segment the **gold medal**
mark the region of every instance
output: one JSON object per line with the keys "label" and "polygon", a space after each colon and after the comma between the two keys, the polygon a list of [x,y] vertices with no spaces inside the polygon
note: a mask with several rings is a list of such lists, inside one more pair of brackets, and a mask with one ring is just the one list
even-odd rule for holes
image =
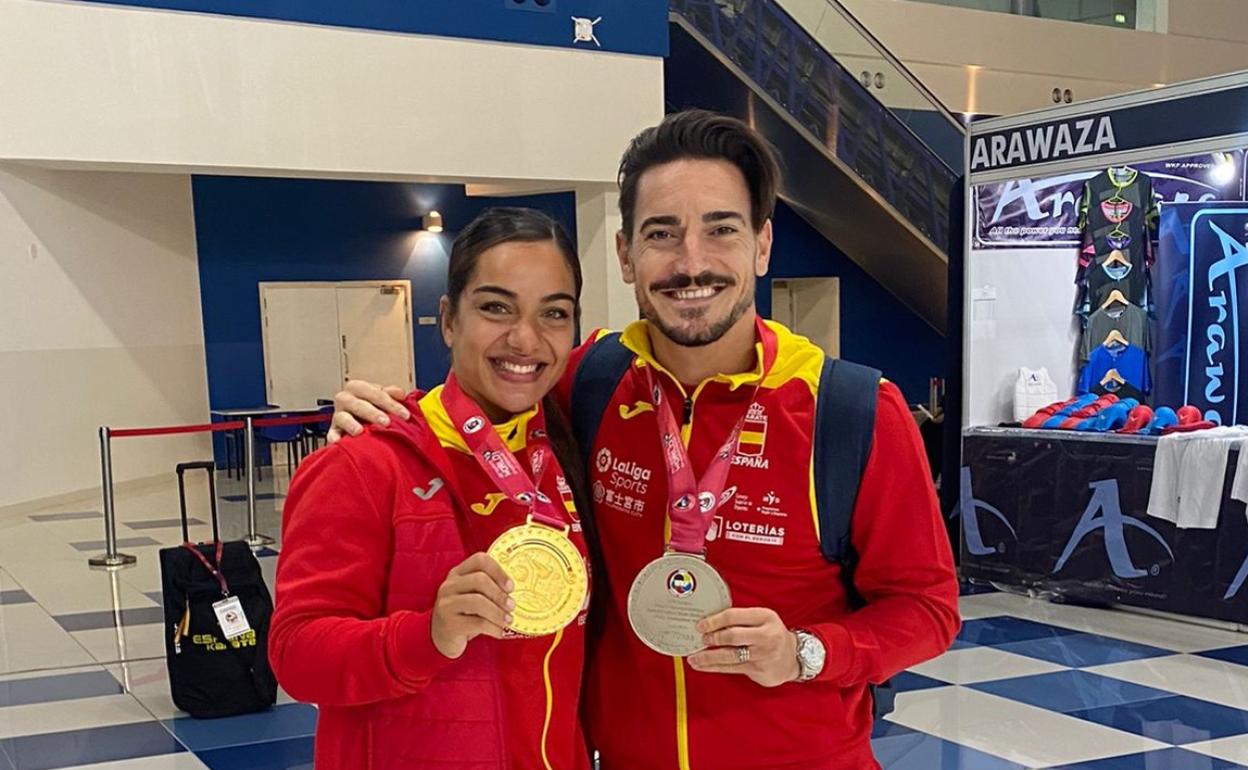
{"label": "gold medal", "polygon": [[556,632],[569,624],[584,606],[588,590],[587,569],[582,555],[567,535],[567,529],[561,530],[534,523],[531,517],[524,525],[511,528],[498,537],[488,549],[488,555],[495,560],[515,583],[512,597],[516,603],[510,628],[515,632],[529,636],[542,636]]}

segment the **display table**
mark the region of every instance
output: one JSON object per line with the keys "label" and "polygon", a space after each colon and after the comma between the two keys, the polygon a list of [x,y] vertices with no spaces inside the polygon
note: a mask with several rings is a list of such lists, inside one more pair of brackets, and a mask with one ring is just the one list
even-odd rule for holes
{"label": "display table", "polygon": [[1070,600],[1121,604],[1248,625],[1248,522],[1244,504],[1229,498],[1237,454],[1232,449],[1216,530],[1182,529],[1147,514],[1157,438],[1014,429],[977,429],[965,430],[960,501],[956,514],[962,515],[961,568],[964,577],[1047,593]]}

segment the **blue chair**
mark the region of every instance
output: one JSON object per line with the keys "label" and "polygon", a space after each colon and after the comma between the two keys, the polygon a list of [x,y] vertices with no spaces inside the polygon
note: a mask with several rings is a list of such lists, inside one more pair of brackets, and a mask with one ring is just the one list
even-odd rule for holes
{"label": "blue chair", "polygon": [[[288,476],[292,475],[305,453],[303,424],[269,426],[257,428],[255,432],[257,442],[261,447],[266,446],[270,449],[270,463],[273,464],[273,448],[279,444],[285,444],[287,455],[287,466]],[[260,473],[260,468],[257,464],[257,472]]]}
{"label": "blue chair", "polygon": [[[326,444],[330,423],[327,421],[322,423],[308,423],[303,425],[305,444],[305,456]],[[320,414],[328,416],[332,416],[334,409],[332,400],[324,399],[317,399],[317,405],[321,407]]]}

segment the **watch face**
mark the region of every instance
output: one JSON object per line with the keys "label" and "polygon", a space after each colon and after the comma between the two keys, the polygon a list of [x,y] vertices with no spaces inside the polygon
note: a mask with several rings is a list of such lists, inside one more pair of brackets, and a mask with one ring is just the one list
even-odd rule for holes
{"label": "watch face", "polygon": [[825,663],[826,652],[817,637],[804,633],[799,636],[799,649],[798,654],[801,665],[803,677],[813,677],[820,673]]}

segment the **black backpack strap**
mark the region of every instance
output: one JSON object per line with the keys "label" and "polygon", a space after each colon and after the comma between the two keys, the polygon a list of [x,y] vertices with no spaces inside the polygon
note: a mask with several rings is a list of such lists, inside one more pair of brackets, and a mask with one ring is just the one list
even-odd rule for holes
{"label": "black backpack strap", "polygon": [[[851,540],[852,519],[860,484],[872,447],[879,387],[882,373],[878,370],[836,359],[825,358],[818,387],[814,436],[814,466],[817,513],[820,527],[820,549],[827,560],[841,565],[841,574],[852,607],[859,608],[865,603],[853,582],[857,559]],[[890,681],[870,685],[875,719],[879,719],[894,710],[896,691]]]}
{"label": "black backpack strap", "polygon": [[[616,390],[634,360],[634,353],[624,346],[619,333],[615,332],[603,336],[588,348],[573,376],[569,417],[574,436],[586,468],[592,468],[591,457],[597,433]],[[605,566],[594,514],[592,509],[580,512],[583,532],[593,565],[600,568]],[[588,630],[591,639],[601,633],[604,621],[603,610],[605,602],[591,602]],[[609,596],[608,577],[604,568],[594,571],[594,592]]]}
{"label": "black backpack strap", "polygon": [[588,465],[598,430],[615,391],[634,360],[634,353],[622,344],[620,333],[614,332],[602,337],[590,346],[581,360],[573,379],[570,416],[572,429],[583,457]]}
{"label": "black backpack strap", "polygon": [[843,565],[852,595],[852,570],[854,555],[850,538],[852,517],[858,494],[858,489],[872,446],[879,384],[882,374],[878,370],[837,359],[825,358],[818,389],[814,435],[814,468],[817,511],[820,528],[820,546],[826,560]]}

